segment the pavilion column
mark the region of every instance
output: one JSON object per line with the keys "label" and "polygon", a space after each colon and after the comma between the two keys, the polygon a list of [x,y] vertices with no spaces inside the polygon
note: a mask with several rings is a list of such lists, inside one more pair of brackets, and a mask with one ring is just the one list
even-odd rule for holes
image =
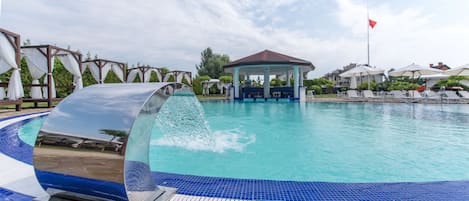
{"label": "pavilion column", "polygon": [[233,76],[234,92],[234,99],[238,99],[239,97],[239,67],[235,67],[234,69]]}
{"label": "pavilion column", "polygon": [[303,81],[304,77],[303,76],[303,72],[301,68],[299,70],[299,86],[303,87],[301,86],[303,86]]}
{"label": "pavilion column", "polygon": [[251,82],[247,80],[249,80],[249,74],[246,73],[245,75],[244,86],[245,87],[250,87],[250,84],[249,86],[246,84]]}
{"label": "pavilion column", "polygon": [[264,98],[270,98],[270,69],[267,67],[265,67],[264,70]]}
{"label": "pavilion column", "polygon": [[286,86],[290,87],[291,86],[290,79],[290,74],[288,70],[286,72],[286,78],[287,76],[286,80],[287,84],[286,82],[287,85]]}
{"label": "pavilion column", "polygon": [[293,85],[294,89],[294,97],[295,99],[299,98],[299,80],[300,82],[299,77],[300,77],[299,74],[299,66],[295,66],[293,67],[293,71],[294,87]]}

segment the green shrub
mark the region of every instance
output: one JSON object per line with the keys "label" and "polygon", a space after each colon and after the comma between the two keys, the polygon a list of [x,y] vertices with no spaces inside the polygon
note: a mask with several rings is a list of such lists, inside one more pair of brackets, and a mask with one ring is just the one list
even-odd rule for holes
{"label": "green shrub", "polygon": [[396,81],[398,82],[392,82],[389,88],[389,90],[416,90],[420,85],[416,83],[413,83],[401,81]]}
{"label": "green shrub", "polygon": [[202,95],[203,90],[203,86],[201,82],[203,81],[207,81],[211,79],[209,76],[197,76],[194,80],[193,78],[193,83],[192,88],[193,86],[193,92],[197,95]]}
{"label": "green shrub", "polygon": [[219,79],[221,81],[224,83],[231,83],[232,81],[232,76],[220,76]]}
{"label": "green shrub", "polygon": [[323,93],[321,86],[317,85],[312,85],[308,87],[307,90],[313,90],[315,95],[316,94],[318,95]]}
{"label": "green shrub", "polygon": [[[357,88],[361,90],[368,90],[368,83],[367,81],[365,82],[360,84]],[[373,91],[377,90],[377,85],[375,81],[371,81],[370,84],[370,90],[374,90]]]}
{"label": "green shrub", "polygon": [[307,80],[303,80],[303,86],[310,87],[308,86],[316,85],[320,86],[329,87],[334,85],[334,82],[325,78],[315,78],[317,79]]}
{"label": "green shrub", "polygon": [[271,80],[270,83],[271,86],[282,86],[282,81],[279,79],[275,78]]}

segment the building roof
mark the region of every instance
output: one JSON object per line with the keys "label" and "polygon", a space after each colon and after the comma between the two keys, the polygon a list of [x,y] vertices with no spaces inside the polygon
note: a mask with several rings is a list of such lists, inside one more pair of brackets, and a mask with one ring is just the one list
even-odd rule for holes
{"label": "building roof", "polygon": [[309,61],[293,57],[272,51],[268,50],[264,50],[264,51],[259,52],[249,56],[236,60],[225,65],[224,64],[224,68],[231,68],[236,66],[257,65],[261,65],[278,64],[283,65],[281,64],[290,65],[294,65],[309,66],[313,69],[314,69],[314,65]]}

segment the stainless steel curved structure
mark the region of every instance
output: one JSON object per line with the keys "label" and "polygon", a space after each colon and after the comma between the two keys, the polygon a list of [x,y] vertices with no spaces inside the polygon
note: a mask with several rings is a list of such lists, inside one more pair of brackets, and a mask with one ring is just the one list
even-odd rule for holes
{"label": "stainless steel curved structure", "polygon": [[169,96],[178,91],[188,89],[181,84],[173,83],[140,83],[138,84],[108,84],[94,85],[83,89],[71,95],[62,101],[50,114],[44,122],[37,138],[34,150],[34,165],[37,179],[46,191],[57,196],[80,198],[106,200],[153,200],[165,193],[157,187],[152,179],[149,164],[149,144],[151,131],[156,115]]}

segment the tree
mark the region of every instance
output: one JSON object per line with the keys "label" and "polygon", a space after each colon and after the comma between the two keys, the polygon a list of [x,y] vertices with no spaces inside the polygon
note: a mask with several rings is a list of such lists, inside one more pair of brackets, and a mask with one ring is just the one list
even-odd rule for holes
{"label": "tree", "polygon": [[199,65],[195,65],[198,71],[198,76],[202,76],[206,75],[211,77],[212,78],[218,78],[223,75],[226,75],[223,70],[223,65],[227,64],[230,60],[228,55],[224,54],[219,54],[213,53],[210,47],[209,47],[202,51],[201,56],[201,61]]}

